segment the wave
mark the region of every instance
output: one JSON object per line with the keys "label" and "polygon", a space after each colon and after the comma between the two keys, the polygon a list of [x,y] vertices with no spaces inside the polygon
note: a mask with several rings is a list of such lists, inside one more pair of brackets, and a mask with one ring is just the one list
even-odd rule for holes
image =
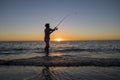
{"label": "wave", "polygon": [[116,52],[120,53],[120,49],[85,49],[73,48],[74,49],[71,48],[69,49],[64,49],[58,50],[54,50],[54,52],[84,52],[82,51],[89,52],[112,52],[110,53],[115,52]]}
{"label": "wave", "polygon": [[32,49],[30,48],[6,48],[2,49],[1,47],[0,51],[17,51],[26,50],[30,50],[39,49],[37,48]]}
{"label": "wave", "polygon": [[3,49],[0,49],[0,54],[17,54],[21,53],[19,54],[26,53],[35,53],[33,52],[38,53],[36,52],[42,53],[43,52],[43,48],[7,48]]}
{"label": "wave", "polygon": [[6,66],[11,65],[25,66],[29,66],[27,65],[32,66],[49,66],[49,67],[53,66],[51,67],[55,66],[53,67],[57,66],[62,67],[77,66],[105,66],[103,67],[107,66],[105,67],[114,66],[120,66],[120,59],[115,59],[117,58],[113,59],[115,58],[111,59],[109,59],[101,58],[102,59],[96,58],[88,58],[80,59],[80,58],[77,60],[73,60],[75,59],[69,60],[68,58],[58,57],[33,57],[35,58],[21,59],[6,60],[0,60],[0,65],[8,65]]}
{"label": "wave", "polygon": [[[51,49],[50,48],[50,52],[58,52],[62,53],[67,52],[97,52],[95,53],[99,52],[110,53],[120,53],[120,49],[115,48],[113,49],[102,49],[98,48],[94,49],[83,49],[72,47],[74,48],[71,47],[69,48],[63,48],[55,49],[57,48]],[[9,48],[7,49],[0,49],[0,54],[12,54],[25,53],[29,53],[27,52],[32,53],[44,53],[44,49],[42,48],[10,48],[12,49]]]}

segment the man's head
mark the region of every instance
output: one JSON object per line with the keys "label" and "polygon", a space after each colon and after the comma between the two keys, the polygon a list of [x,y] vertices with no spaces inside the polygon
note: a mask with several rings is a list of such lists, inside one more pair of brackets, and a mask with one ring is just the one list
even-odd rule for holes
{"label": "man's head", "polygon": [[46,23],[45,26],[47,28],[51,27],[50,26],[49,23]]}

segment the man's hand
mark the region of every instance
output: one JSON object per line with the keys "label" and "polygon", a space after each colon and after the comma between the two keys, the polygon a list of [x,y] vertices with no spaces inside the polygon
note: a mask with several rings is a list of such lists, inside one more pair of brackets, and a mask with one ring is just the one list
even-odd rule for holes
{"label": "man's hand", "polygon": [[58,28],[56,27],[53,29],[58,30]]}

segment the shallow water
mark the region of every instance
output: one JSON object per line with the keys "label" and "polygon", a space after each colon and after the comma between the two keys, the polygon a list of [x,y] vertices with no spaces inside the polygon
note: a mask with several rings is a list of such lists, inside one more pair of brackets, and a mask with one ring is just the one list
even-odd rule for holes
{"label": "shallow water", "polygon": [[88,67],[90,66],[84,67],[50,67],[48,68],[47,66],[45,67],[25,66],[0,66],[0,80],[119,80],[120,78],[120,67]]}
{"label": "shallow water", "polygon": [[[120,67],[97,67],[88,66],[70,67],[48,67],[26,66],[0,66],[0,80],[119,80],[120,78]],[[120,59],[120,41],[67,41],[63,42],[51,42],[50,55],[51,59],[54,60],[58,61],[60,59],[61,61],[61,59],[65,61],[76,61],[74,60],[89,62],[94,61],[97,65],[96,61],[100,62],[99,61],[99,59],[102,59],[102,61],[114,62],[117,64],[119,63]],[[41,60],[45,54],[44,51],[44,46],[45,46],[44,42],[0,42],[0,60],[22,59],[26,59],[26,61],[31,60],[34,62]]]}
{"label": "shallow water", "polygon": [[[117,41],[71,41],[55,42],[51,42],[50,45],[51,43],[50,52],[50,56],[59,56],[68,55],[72,55],[76,56],[76,58],[82,57],[95,58],[120,58],[120,42],[119,40]],[[11,60],[9,59],[14,59],[29,58],[39,56],[43,56],[45,55],[44,50],[44,46],[45,46],[44,42],[24,42],[20,41],[22,42],[0,42],[0,59]]]}

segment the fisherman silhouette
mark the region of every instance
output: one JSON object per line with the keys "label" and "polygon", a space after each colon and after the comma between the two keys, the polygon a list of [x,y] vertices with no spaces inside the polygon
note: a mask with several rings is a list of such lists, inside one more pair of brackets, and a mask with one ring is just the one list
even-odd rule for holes
{"label": "fisherman silhouette", "polygon": [[44,31],[45,33],[45,35],[44,40],[46,45],[44,49],[46,53],[46,56],[49,56],[49,50],[50,44],[49,46],[50,38],[50,34],[59,28],[56,27],[53,29],[50,28],[50,24],[48,22],[46,25],[45,23],[45,27],[46,27]]}

